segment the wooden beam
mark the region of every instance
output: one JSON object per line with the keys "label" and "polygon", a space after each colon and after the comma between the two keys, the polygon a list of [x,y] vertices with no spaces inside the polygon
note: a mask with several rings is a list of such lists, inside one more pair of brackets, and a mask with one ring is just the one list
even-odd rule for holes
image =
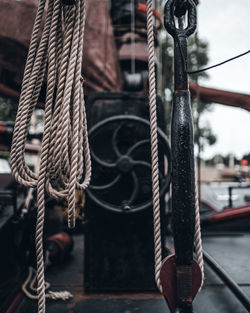
{"label": "wooden beam", "polygon": [[200,99],[205,101],[217,103],[230,106],[237,107],[250,111],[250,95],[233,92],[211,88],[210,88],[199,86],[194,83],[190,83],[189,86],[192,98],[196,97],[198,92],[200,95]]}

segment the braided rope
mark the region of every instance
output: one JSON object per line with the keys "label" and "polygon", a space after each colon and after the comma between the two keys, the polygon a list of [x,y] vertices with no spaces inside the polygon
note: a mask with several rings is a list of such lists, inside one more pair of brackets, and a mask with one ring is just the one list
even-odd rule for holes
{"label": "braided rope", "polygon": [[[11,156],[11,164],[13,175],[18,182],[28,187],[37,188],[37,214],[36,237],[37,273],[38,313],[45,313],[45,289],[43,247],[43,233],[45,210],[45,192],[57,199],[68,198],[68,223],[70,227],[75,227],[75,188],[85,190],[90,182],[91,172],[91,164],[88,140],[86,116],[81,74],[82,64],[82,53],[85,18],[85,0],[77,0],[75,6],[63,6],[60,0],[40,0],[31,39],[25,70],[13,138]],[[47,81],[44,121],[44,130],[40,154],[40,167],[37,175],[29,169],[24,158],[25,144],[31,117],[37,103],[43,81]],[[43,16],[46,6],[47,11],[41,39],[39,41],[39,32],[42,27]],[[57,298],[57,295],[51,293],[50,298]],[[84,182],[81,181],[84,173]]]}
{"label": "braided rope", "polygon": [[196,175],[195,184],[195,228],[194,241],[195,251],[197,259],[197,261],[200,267],[202,274],[202,280],[201,289],[204,283],[204,264],[202,244],[201,233],[200,217],[200,213],[199,200],[198,191],[197,172],[197,167],[196,165],[195,177]]}
{"label": "braided rope", "polygon": [[[22,285],[22,290],[24,293],[29,299],[36,300],[38,299],[37,290],[35,286],[36,280],[36,272],[34,268],[30,267],[29,268],[28,276]],[[48,291],[45,296],[47,298],[54,300],[61,300],[65,301],[73,297],[73,295],[68,291]],[[50,288],[50,283],[46,282],[45,283],[45,288],[46,290]],[[32,293],[27,289],[29,288],[33,293]],[[34,276],[33,278],[31,277]]]}
{"label": "braided rope", "polygon": [[155,67],[154,42],[153,13],[152,12],[152,0],[147,0],[147,29],[148,51],[149,77],[149,99],[150,117],[151,139],[151,147],[152,167],[152,171],[153,211],[154,233],[155,266],[155,279],[157,286],[160,291],[162,290],[160,280],[160,272],[162,260],[161,224],[160,215],[160,207],[159,184],[158,154],[157,122],[156,94]]}

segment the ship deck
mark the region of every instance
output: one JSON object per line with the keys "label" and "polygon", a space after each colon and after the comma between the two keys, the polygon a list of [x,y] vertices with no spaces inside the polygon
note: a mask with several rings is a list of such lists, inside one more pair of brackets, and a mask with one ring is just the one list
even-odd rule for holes
{"label": "ship deck", "polygon": [[[169,313],[168,307],[160,294],[156,293],[111,294],[85,294],[83,287],[84,283],[83,270],[83,255],[84,251],[83,236],[79,235],[74,237],[75,245],[74,251],[70,260],[66,263],[48,270],[46,274],[46,278],[52,285],[52,290],[69,290],[75,297],[67,302],[47,300],[47,313],[152,313]],[[250,264],[249,260],[250,252],[249,246],[250,238],[250,234],[246,233],[226,233],[217,234],[209,233],[203,235],[204,248],[231,276],[242,288],[246,294],[250,297]],[[205,264],[205,285],[203,289],[197,296],[194,302],[195,313],[244,313],[248,312],[232,293],[209,267]],[[37,302],[25,299],[22,304],[19,313],[33,313],[37,312]]]}

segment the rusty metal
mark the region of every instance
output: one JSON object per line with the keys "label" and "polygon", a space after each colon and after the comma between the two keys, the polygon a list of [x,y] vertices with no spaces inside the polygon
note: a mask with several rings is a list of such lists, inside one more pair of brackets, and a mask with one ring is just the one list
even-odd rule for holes
{"label": "rusty metal", "polygon": [[[193,34],[196,28],[196,6],[192,0],[188,0],[186,3],[188,14],[188,26],[184,29],[177,28],[175,24],[174,14],[178,0],[169,0],[165,6],[165,14],[164,21],[166,29],[172,36],[174,40],[174,77],[175,85],[171,133],[172,163],[172,223],[174,242],[176,254],[175,254],[177,289],[177,303],[176,312],[182,312],[184,313],[193,312],[192,305],[193,296],[192,293],[192,287],[193,281],[197,278],[192,276],[192,271],[194,240],[195,216],[195,182],[194,159],[194,149],[193,126],[192,116],[190,102],[190,94],[188,88],[188,78],[186,70],[188,37]],[[183,268],[185,268],[185,272],[183,276]]]}
{"label": "rusty metal", "polygon": [[[179,297],[182,293],[182,297],[189,297],[194,298],[200,288],[200,283],[202,276],[200,268],[196,261],[193,261],[192,266],[183,266],[177,267],[176,264],[175,255],[171,255],[164,260],[161,270],[160,277],[164,296],[167,302],[171,312],[175,312],[175,310],[178,306],[178,295],[177,293],[179,289]],[[191,281],[188,277],[191,275],[196,278]],[[189,307],[192,305],[188,304],[186,305]],[[177,277],[176,272],[178,275],[178,280]],[[190,291],[192,293],[189,295]]]}

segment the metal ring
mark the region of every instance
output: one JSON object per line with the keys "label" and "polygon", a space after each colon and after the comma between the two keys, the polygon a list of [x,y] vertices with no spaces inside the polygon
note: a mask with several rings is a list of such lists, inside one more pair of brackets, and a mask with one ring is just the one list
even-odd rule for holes
{"label": "metal ring", "polygon": [[168,0],[166,3],[164,10],[164,24],[167,31],[174,37],[179,34],[184,35],[188,37],[192,34],[193,34],[196,29],[197,23],[197,19],[196,6],[193,0],[188,0],[188,26],[184,29],[183,30],[176,28],[174,21],[174,7],[176,0]]}

